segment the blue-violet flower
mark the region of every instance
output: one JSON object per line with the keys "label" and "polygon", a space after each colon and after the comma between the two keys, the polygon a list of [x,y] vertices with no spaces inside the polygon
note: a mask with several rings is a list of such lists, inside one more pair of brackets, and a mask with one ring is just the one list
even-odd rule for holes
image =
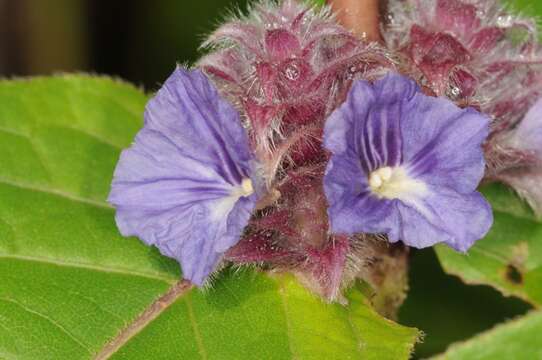
{"label": "blue-violet flower", "polygon": [[511,154],[505,163],[510,166],[497,174],[496,178],[506,183],[514,188],[521,197],[525,198],[538,216],[542,216],[542,108],[542,97],[530,108],[523,119],[509,132],[504,134],[497,148]]}
{"label": "blue-violet flower", "polygon": [[513,148],[526,151],[531,152],[537,156],[542,158],[542,97],[531,107],[522,120],[514,129],[513,131],[509,133],[504,144]]}
{"label": "blue-violet flower", "polygon": [[489,119],[471,108],[461,109],[447,99],[425,96],[413,81],[399,75],[391,74],[373,84],[358,80],[353,86],[345,103],[332,114],[325,125],[324,145],[332,154],[324,179],[324,186],[329,205],[328,212],[333,233],[386,233],[390,242],[402,241],[410,246],[421,248],[444,242],[458,251],[465,251],[476,241],[486,234],[492,223],[491,207],[476,189],[483,176],[485,163],[481,146],[489,132]]}
{"label": "blue-violet flower", "polygon": [[158,247],[161,253],[180,261],[184,277],[200,286],[217,265],[223,253],[237,243],[257,201],[253,175],[254,165],[246,134],[241,124],[238,112],[226,101],[220,98],[216,90],[201,71],[189,71],[179,68],[170,77],[162,88],[146,107],[144,126],[129,149],[123,151],[115,172],[109,202],[116,207],[116,222],[123,236],[137,236],[146,243]]}

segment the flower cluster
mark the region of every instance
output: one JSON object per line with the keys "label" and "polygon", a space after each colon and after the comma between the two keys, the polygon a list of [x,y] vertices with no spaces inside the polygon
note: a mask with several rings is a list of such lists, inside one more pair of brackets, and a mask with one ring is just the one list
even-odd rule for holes
{"label": "flower cluster", "polygon": [[[248,16],[232,20],[216,30],[204,45],[210,50],[198,63],[194,71],[178,67],[147,106],[144,125],[131,148],[123,151],[116,169],[109,201],[117,208],[116,220],[122,235],[138,237],[181,263],[184,277],[201,286],[222,263],[255,264],[265,269],[294,272],[309,288],[330,300],[341,300],[341,290],[359,277],[377,289],[405,284],[392,274],[404,273],[406,247],[424,248],[442,242],[463,253],[486,234],[492,223],[491,207],[477,190],[482,179],[506,181],[542,210],[542,188],[534,179],[542,174],[542,102],[535,102],[541,84],[535,73],[537,53],[530,23],[511,17],[505,25],[502,10],[486,1],[433,0],[415,1],[390,1],[390,13],[382,30],[387,47],[362,41],[334,21],[329,9],[309,8],[295,0],[285,0],[278,3],[257,3]],[[524,85],[512,95],[500,87],[513,81]],[[511,38],[517,29],[526,31],[529,37]]]}
{"label": "flower cluster", "polygon": [[329,9],[308,9],[298,1],[286,0],[278,7],[267,3],[255,4],[248,17],[230,22],[217,29],[203,45],[212,51],[198,62],[198,67],[204,70],[217,85],[223,96],[241,110],[250,133],[253,148],[258,157],[263,160],[266,181],[270,184],[284,173],[279,169],[286,160],[293,166],[300,166],[311,161],[319,161],[322,155],[320,144],[322,125],[327,115],[343,101],[351,83],[356,78],[373,80],[384,74],[391,64],[386,51],[378,45],[361,43],[355,36],[332,20]]}

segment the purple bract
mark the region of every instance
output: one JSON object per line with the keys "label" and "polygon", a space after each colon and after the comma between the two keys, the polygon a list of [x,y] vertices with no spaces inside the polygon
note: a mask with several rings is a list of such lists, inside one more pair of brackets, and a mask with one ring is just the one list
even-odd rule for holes
{"label": "purple bract", "polygon": [[490,206],[476,189],[484,173],[484,159],[481,145],[489,131],[489,119],[472,109],[461,109],[448,100],[425,96],[413,81],[399,75],[390,75],[372,85],[362,80],[355,83],[345,103],[330,116],[325,127],[324,144],[333,154],[328,165],[324,181],[325,192],[330,206],[328,210],[332,231],[339,233],[386,233],[391,243],[401,240],[408,245],[421,248],[444,242],[458,251],[465,251],[476,241],[486,234],[492,223],[492,214]]}

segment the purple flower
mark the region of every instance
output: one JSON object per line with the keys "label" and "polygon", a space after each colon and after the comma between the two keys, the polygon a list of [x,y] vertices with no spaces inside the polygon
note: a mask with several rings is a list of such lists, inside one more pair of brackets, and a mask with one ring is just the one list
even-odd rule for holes
{"label": "purple flower", "polygon": [[400,240],[409,245],[420,249],[442,241],[459,251],[465,251],[476,241],[486,234],[492,223],[492,214],[490,206],[476,189],[484,173],[484,159],[481,145],[488,133],[489,119],[472,109],[460,109],[447,99],[425,96],[413,81],[398,75],[390,75],[372,85],[361,80],[355,83],[345,103],[331,115],[325,126],[324,146],[333,153],[324,178],[325,191],[329,204],[328,212],[333,233],[386,233],[391,243]]}
{"label": "purple flower", "polygon": [[535,154],[539,157],[542,157],[542,97],[531,107],[523,119],[509,135],[504,144],[516,149],[531,152]]}
{"label": "purple flower", "polygon": [[116,218],[117,225],[124,236],[137,236],[149,245],[156,245],[162,254],[177,259],[182,266],[183,276],[198,285],[202,284],[210,273],[215,269],[223,253],[238,242],[242,231],[248,221],[257,199],[253,186],[253,158],[250,152],[246,134],[240,123],[239,114],[229,103],[220,98],[216,90],[201,72],[177,69],[154,98],[147,104],[144,126],[129,149],[123,151],[115,172],[109,200],[117,209]]}
{"label": "purple flower", "polygon": [[542,99],[539,99],[530,109],[515,129],[503,137],[499,147],[505,151],[513,150],[516,156],[512,157],[517,163],[512,162],[509,168],[497,175],[497,179],[503,181],[513,187],[517,192],[521,196],[529,203],[538,216],[542,216]]}

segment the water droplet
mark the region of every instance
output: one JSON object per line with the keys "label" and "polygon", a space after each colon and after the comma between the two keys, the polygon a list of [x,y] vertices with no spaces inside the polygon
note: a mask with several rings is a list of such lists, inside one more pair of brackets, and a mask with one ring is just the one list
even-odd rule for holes
{"label": "water droplet", "polygon": [[459,87],[455,86],[450,86],[450,87],[447,92],[448,97],[452,98],[453,99],[457,99],[461,94],[461,90]]}
{"label": "water droplet", "polygon": [[497,17],[497,26],[502,27],[510,27],[513,23],[513,17],[510,15],[501,15]]}
{"label": "water droplet", "polygon": [[355,65],[353,65],[349,67],[346,75],[346,78],[349,80],[353,79],[356,74],[358,71],[358,67]]}
{"label": "water droplet", "polygon": [[427,78],[424,76],[423,78],[422,76],[419,80],[420,85],[424,87],[429,87],[429,83]]}
{"label": "water droplet", "polygon": [[388,13],[386,17],[386,19],[388,23],[388,24],[393,25],[395,22],[395,18],[393,13]]}
{"label": "water droplet", "polygon": [[300,75],[300,71],[298,66],[295,64],[289,64],[284,71],[286,78],[292,81],[294,81],[298,79]]}

